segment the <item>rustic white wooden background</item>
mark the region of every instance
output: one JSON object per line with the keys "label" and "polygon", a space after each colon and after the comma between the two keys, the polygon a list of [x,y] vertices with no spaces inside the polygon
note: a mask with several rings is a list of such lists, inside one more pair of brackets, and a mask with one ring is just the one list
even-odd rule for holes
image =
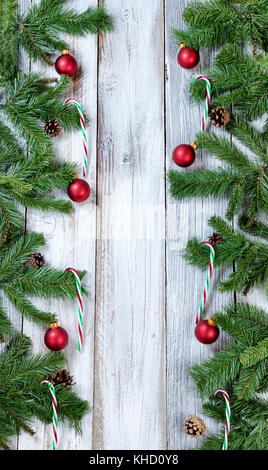
{"label": "rustic white wooden background", "polygon": [[[70,39],[71,51],[78,61],[80,73],[73,81],[67,96],[76,98],[93,121],[87,132],[90,148],[89,181],[93,194],[85,204],[75,205],[71,217],[28,210],[26,214],[26,230],[44,232],[48,244],[44,252],[47,262],[60,268],[70,265],[88,271],[85,283],[92,294],[86,303],[85,347],[82,354],[77,352],[74,316],[76,303],[39,302],[39,306],[55,311],[61,323],[69,332],[70,341],[66,351],[69,370],[76,380],[75,391],[90,402],[92,409],[83,421],[83,436],[77,436],[66,427],[60,429],[59,449],[186,449],[197,447],[202,440],[193,440],[185,435],[181,425],[188,414],[202,415],[200,398],[188,372],[191,366],[204,360],[224,345],[223,334],[217,343],[211,346],[201,345],[194,337],[194,321],[202,290],[205,275],[186,264],[181,255],[188,239],[194,235],[206,239],[211,233],[206,220],[213,214],[224,215],[226,200],[185,200],[177,203],[169,198],[166,171],[172,167],[172,151],[177,144],[191,142],[199,129],[202,107],[189,105],[187,88],[191,77],[212,63],[215,51],[202,50],[200,66],[190,72],[180,68],[176,60],[178,48],[171,33],[172,27],[183,27],[182,12],[190,0],[106,0],[105,4],[114,20],[114,32],[103,36]],[[35,438],[22,434],[14,443],[14,449],[51,449],[51,428],[35,421]],[[55,141],[58,158],[81,162],[81,134],[62,133]],[[44,330],[23,320],[9,307],[18,329],[22,329],[33,339],[34,352],[46,352],[43,340]],[[215,281],[222,279],[222,272],[216,271],[206,314],[212,314],[233,298],[216,292]],[[217,161],[200,150],[191,169],[215,167]],[[97,0],[78,0],[69,2],[70,6],[83,10],[90,4],[97,5]],[[42,66],[31,63],[22,51],[21,66],[26,70],[41,70]],[[22,12],[36,0],[20,0],[20,7]],[[208,431],[213,431],[215,425],[205,417]],[[43,67],[48,76],[56,76],[55,70]],[[260,291],[249,300],[260,301]]]}

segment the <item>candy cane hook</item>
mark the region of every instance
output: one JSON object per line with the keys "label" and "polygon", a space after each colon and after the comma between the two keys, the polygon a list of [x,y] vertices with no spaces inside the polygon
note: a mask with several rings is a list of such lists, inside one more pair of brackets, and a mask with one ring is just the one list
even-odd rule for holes
{"label": "candy cane hook", "polygon": [[214,396],[215,396],[218,394],[224,395],[223,396],[225,400],[226,410],[225,434],[224,439],[222,450],[227,450],[228,448],[228,444],[230,429],[230,418],[231,414],[230,401],[228,393],[226,391],[219,389],[220,390],[216,390]]}
{"label": "candy cane hook", "polygon": [[211,83],[208,77],[203,75],[198,75],[192,80],[191,84],[192,84],[197,80],[201,80],[205,81],[206,85],[206,97],[204,111],[201,120],[201,128],[200,132],[205,130],[205,127],[208,116],[208,112],[210,103],[211,95]]}
{"label": "candy cane hook", "polygon": [[81,107],[77,100],[73,99],[66,99],[65,104],[69,103],[73,104],[77,107],[79,115],[82,134],[83,140],[82,139],[83,147],[83,176],[85,177],[87,173],[88,161],[88,153],[87,144],[86,129],[85,122],[83,112]]}

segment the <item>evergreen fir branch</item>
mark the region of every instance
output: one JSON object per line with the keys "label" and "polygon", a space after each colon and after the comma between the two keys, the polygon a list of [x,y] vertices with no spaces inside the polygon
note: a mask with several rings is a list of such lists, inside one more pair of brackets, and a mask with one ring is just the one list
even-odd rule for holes
{"label": "evergreen fir branch", "polygon": [[63,355],[59,353],[52,352],[44,355],[26,356],[18,362],[14,364],[10,364],[1,371],[0,372],[1,382],[0,387],[0,391],[11,388],[14,384],[22,387],[29,386],[30,381],[40,382],[43,378],[53,374],[56,370],[64,365],[65,359]]}
{"label": "evergreen fir branch", "polygon": [[5,280],[12,276],[20,271],[22,265],[28,262],[30,255],[41,247],[39,246],[44,246],[45,243],[43,235],[33,232],[29,234],[22,237],[15,243],[13,245],[8,252],[7,252],[2,260],[0,271],[0,280]]}
{"label": "evergreen fir branch", "polygon": [[[243,289],[247,286],[245,294],[251,288],[260,284],[267,277],[268,261],[268,248],[265,244],[258,242],[254,243],[248,239],[238,230],[234,233],[232,227],[227,225],[221,217],[212,217],[208,224],[217,232],[221,234],[224,239],[223,243],[215,246],[215,266],[225,266],[232,265],[236,260],[236,271],[230,274],[226,280],[218,283],[218,288],[222,291],[230,291],[234,289]],[[196,237],[188,241],[187,247],[184,254],[185,259],[191,264],[200,268],[207,268],[208,264],[209,256],[208,250],[201,243]]]}
{"label": "evergreen fir branch", "polygon": [[239,44],[241,40],[259,45],[261,48],[266,49],[267,43],[267,3],[263,0],[257,0],[253,2],[238,2],[238,5],[232,5],[232,2],[221,0],[212,0],[204,2],[196,1],[191,3],[184,9],[183,18],[188,27],[186,31],[175,30],[174,34],[179,42],[186,42],[189,47],[193,47],[197,49],[227,42]]}
{"label": "evergreen fir branch", "polygon": [[38,324],[43,325],[47,325],[52,322],[56,321],[56,315],[48,312],[42,311],[33,305],[24,295],[19,289],[16,289],[8,283],[4,283],[2,286],[3,291],[7,297],[10,301],[23,316]]}
{"label": "evergreen fir branch", "polygon": [[237,184],[240,177],[230,171],[222,169],[217,170],[197,170],[193,172],[189,172],[185,173],[172,170],[168,172],[168,177],[170,184],[170,192],[173,198],[182,199],[188,197],[207,197],[211,196],[218,197],[223,196],[233,185]]}
{"label": "evergreen fir branch", "polygon": [[[44,266],[37,270],[33,268],[30,268],[24,273],[18,277],[14,276],[9,284],[17,289],[18,289],[26,295],[33,297],[36,296],[44,298],[66,299],[71,298],[76,298],[77,294],[75,280],[71,272],[70,272]],[[85,277],[86,271],[78,271],[81,280]],[[82,287],[82,292],[85,296],[87,294],[86,290]]]}
{"label": "evergreen fir branch", "polygon": [[66,32],[73,35],[98,34],[101,32],[108,32],[113,29],[112,22],[106,11],[105,6],[102,5],[97,8],[89,7],[85,12],[78,14],[73,10],[63,11],[62,14],[57,17],[58,18],[54,17],[50,26],[56,31],[59,30]]}
{"label": "evergreen fir branch", "polygon": [[238,138],[241,143],[250,149],[253,153],[259,157],[260,161],[264,164],[268,164],[267,143],[267,139],[263,136],[263,132],[258,131],[258,130],[249,124],[248,124],[246,120],[242,119],[239,114],[233,114],[231,121],[227,124],[226,129],[234,136]]}
{"label": "evergreen fir branch", "polygon": [[[212,84],[211,109],[222,105],[226,107],[232,105],[238,110],[243,111],[243,117],[250,120],[256,119],[261,116],[267,111],[268,105],[268,94],[267,90],[268,82],[268,75],[266,70],[255,60],[234,44],[225,44],[215,59],[212,69],[203,72],[211,80]],[[192,98],[203,102],[205,94],[205,84],[199,79],[191,85]]]}
{"label": "evergreen fir branch", "polygon": [[29,353],[31,345],[31,341],[26,335],[21,333],[17,333],[16,335],[12,337],[5,347],[5,349],[1,352],[0,357],[0,367],[1,371],[7,364],[11,364],[23,358],[27,354]]}
{"label": "evergreen fir branch", "polygon": [[265,375],[267,369],[268,361],[264,361],[254,365],[250,367],[245,368],[240,371],[239,379],[238,379],[233,388],[235,393],[239,399],[247,400],[252,399],[257,392],[260,386]]}
{"label": "evergreen fir branch", "polygon": [[210,435],[207,437],[206,438],[202,445],[199,448],[199,450],[216,450],[221,451],[222,449],[222,445],[224,438],[224,432],[222,432],[215,435]]}
{"label": "evergreen fir branch", "polygon": [[230,305],[225,308],[225,313],[216,313],[215,318],[216,324],[219,326],[237,341],[248,347],[253,345],[264,339],[268,334],[268,320],[266,312],[251,305],[245,304],[238,304],[234,306]]}
{"label": "evergreen fir branch", "polygon": [[218,353],[211,359],[200,365],[196,365],[191,369],[190,373],[201,393],[202,397],[206,395],[213,395],[215,390],[219,388],[225,388],[227,383],[234,381],[239,373],[241,368],[239,357],[241,350],[241,346],[233,342],[229,346],[229,350],[225,351],[221,351]]}
{"label": "evergreen fir branch", "polygon": [[228,203],[227,209],[225,215],[228,220],[232,220],[235,215],[238,214],[243,201],[246,183],[246,178],[243,174],[240,178],[234,186],[233,186]]}
{"label": "evergreen fir branch", "polygon": [[247,216],[241,216],[239,220],[239,225],[243,230],[253,236],[255,236],[263,238],[268,241],[268,226],[262,222],[256,221],[252,223],[251,224]]}
{"label": "evergreen fir branch", "polygon": [[252,429],[245,442],[245,448],[248,450],[267,450],[268,434],[268,429],[267,422],[263,419]]}
{"label": "evergreen fir branch", "polygon": [[239,170],[243,170],[244,172],[248,173],[256,171],[256,166],[250,161],[248,157],[233,144],[231,145],[227,138],[218,137],[215,133],[208,131],[204,131],[197,134],[196,143],[199,148],[203,148],[207,150],[213,154],[218,158],[233,166]]}
{"label": "evergreen fir branch", "polygon": [[[20,334],[12,338],[11,342],[5,348],[0,355],[0,418],[1,422],[0,435],[0,447],[6,449],[8,446],[8,439],[13,436],[18,435],[20,428],[32,434],[34,431],[31,426],[31,421],[34,415],[46,423],[50,423],[52,419],[51,408],[51,399],[48,388],[40,386],[40,380],[50,376],[63,367],[65,360],[62,354],[51,352],[43,356],[37,355],[33,356],[29,354],[29,349],[30,343],[28,338]],[[67,420],[71,426],[74,426],[77,431],[81,431],[80,422],[83,416],[89,411],[88,403],[80,399],[70,390],[57,385],[58,419]]]}
{"label": "evergreen fir branch", "polygon": [[9,319],[8,320],[7,314],[2,304],[2,300],[1,298],[0,311],[0,343],[3,342],[4,342],[6,336],[12,334],[13,332],[13,328],[12,324]]}
{"label": "evergreen fir branch", "polygon": [[240,356],[240,360],[243,367],[250,367],[256,365],[258,362],[263,361],[268,358],[268,330],[267,332],[267,337],[264,339],[258,342],[256,346],[252,346],[243,351]]}
{"label": "evergreen fir branch", "polygon": [[0,74],[6,78],[10,77],[16,73],[18,65],[18,38],[16,24],[17,24],[18,4],[17,0],[8,0],[10,1],[1,0],[0,5],[0,23],[1,29],[0,52],[1,61],[0,62]]}
{"label": "evergreen fir branch", "polygon": [[0,188],[0,210],[5,222],[5,228],[9,229],[10,224],[20,229],[23,225],[23,217],[21,213],[17,210],[12,202],[6,193],[7,192]]}
{"label": "evergreen fir branch", "polygon": [[60,200],[55,200],[51,198],[47,197],[41,197],[40,194],[33,193],[29,195],[21,194],[14,190],[10,190],[6,192],[11,196],[13,196],[15,200],[25,207],[37,209],[44,211],[54,211],[61,212],[67,214],[71,213],[72,205],[70,201]]}
{"label": "evergreen fir branch", "polygon": [[29,10],[28,13],[18,20],[20,42],[29,55],[35,60],[39,58],[49,64],[53,64],[49,55],[67,48],[67,43],[58,37],[58,31],[74,35],[97,34],[105,32],[112,30],[112,22],[106,11],[104,5],[97,8],[90,7],[82,13],[77,13],[73,10],[62,10],[64,3],[63,1],[47,0],[42,0],[38,5],[34,4]]}

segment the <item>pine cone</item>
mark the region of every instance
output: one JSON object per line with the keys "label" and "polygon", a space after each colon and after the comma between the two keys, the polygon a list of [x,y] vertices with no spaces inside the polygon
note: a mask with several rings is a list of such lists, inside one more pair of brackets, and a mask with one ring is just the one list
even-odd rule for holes
{"label": "pine cone", "polygon": [[185,420],[185,424],[183,426],[186,431],[187,435],[191,437],[195,437],[196,438],[205,434],[206,428],[204,421],[200,418],[194,415],[190,415],[190,417],[189,418]]}
{"label": "pine cone", "polygon": [[45,260],[44,256],[41,255],[41,253],[33,253],[35,254],[31,254],[29,260],[29,265],[36,268],[39,268],[43,266],[45,262]]}
{"label": "pine cone", "polygon": [[66,369],[62,369],[62,370],[55,372],[52,376],[50,380],[51,382],[54,386],[58,385],[62,385],[65,387],[71,387],[73,384],[73,377],[69,375],[71,374]]}
{"label": "pine cone", "polygon": [[223,242],[224,240],[222,236],[216,232],[212,232],[214,233],[209,237],[209,241],[213,246],[214,248],[216,244],[219,244]]}
{"label": "pine cone", "polygon": [[221,128],[226,126],[226,125],[230,120],[230,115],[228,111],[223,107],[219,107],[217,108],[212,110],[211,112],[210,121],[212,122],[213,126],[219,127]]}
{"label": "pine cone", "polygon": [[58,136],[62,128],[60,123],[55,119],[49,119],[44,125],[44,131],[49,135],[54,137]]}

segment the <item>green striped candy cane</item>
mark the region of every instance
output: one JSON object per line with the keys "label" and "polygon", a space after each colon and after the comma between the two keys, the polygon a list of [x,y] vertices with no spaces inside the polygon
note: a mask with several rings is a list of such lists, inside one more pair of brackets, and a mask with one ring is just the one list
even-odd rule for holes
{"label": "green striped candy cane", "polygon": [[227,450],[228,448],[228,443],[230,431],[230,419],[231,415],[230,400],[229,396],[227,392],[221,389],[217,389],[219,390],[216,390],[214,396],[216,396],[219,394],[220,394],[224,397],[225,401],[226,409],[226,413],[225,432],[224,441],[223,443],[222,450]]}
{"label": "green striped candy cane", "polygon": [[213,246],[210,242],[202,242],[202,244],[208,246],[210,250],[210,256],[209,265],[206,278],[206,282],[203,291],[203,297],[202,297],[200,305],[199,310],[196,317],[196,324],[200,321],[202,316],[203,310],[205,306],[210,286],[210,283],[213,271],[213,267],[215,256],[215,252]]}
{"label": "green striped candy cane", "polygon": [[45,379],[40,382],[40,384],[46,384],[49,388],[52,400],[53,420],[52,419],[53,431],[53,435],[52,450],[56,450],[58,443],[58,427],[57,408],[57,402],[55,389],[51,382],[50,381]]}
{"label": "green striped candy cane", "polygon": [[82,349],[83,344],[84,340],[83,333],[83,318],[84,308],[82,294],[82,287],[80,278],[78,273],[75,269],[71,267],[67,267],[64,271],[69,271],[73,273],[75,280],[76,284],[77,298],[78,302],[77,317],[77,329],[78,339],[77,346],[79,351],[83,350]]}
{"label": "green striped candy cane", "polygon": [[81,107],[77,100],[69,98],[65,102],[65,104],[70,103],[75,105],[78,111],[79,115],[81,129],[83,140],[82,139],[83,147],[83,176],[85,177],[87,173],[88,163],[88,151],[87,146],[86,127],[83,112]]}
{"label": "green striped candy cane", "polygon": [[205,102],[204,111],[201,120],[201,128],[200,132],[204,131],[205,129],[206,123],[208,116],[208,112],[210,103],[211,95],[211,83],[208,77],[204,75],[199,75],[195,77],[192,79],[190,86],[197,80],[201,80],[205,81],[206,85],[206,98]]}

